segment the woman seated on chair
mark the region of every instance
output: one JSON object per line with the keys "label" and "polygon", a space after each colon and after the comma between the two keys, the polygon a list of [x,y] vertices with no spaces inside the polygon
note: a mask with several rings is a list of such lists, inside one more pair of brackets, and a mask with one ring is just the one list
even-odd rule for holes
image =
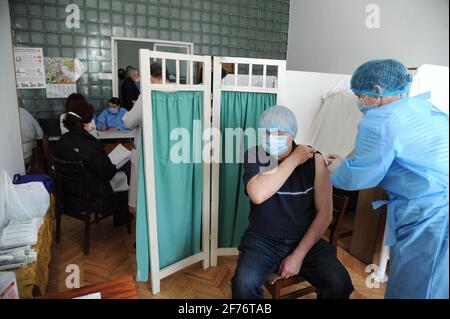
{"label": "woman seated on chair", "polygon": [[[65,111],[60,117],[60,125],[61,135],[62,135],[68,132],[68,129],[64,126],[63,122],[67,112],[70,111],[70,106],[74,104],[73,103],[81,101],[85,102],[86,101],[83,95],[79,93],[71,93],[67,98],[65,102]],[[88,132],[94,136],[97,136],[97,131],[95,122],[95,118],[94,117],[89,124],[88,128]],[[95,117],[95,113],[94,116]]]}
{"label": "woman seated on chair", "polygon": [[[92,193],[92,212],[103,214],[114,213],[114,224],[116,226],[127,223],[130,217],[126,200],[126,196],[119,193],[115,194],[109,182],[117,172],[116,168],[106,154],[102,143],[89,133],[89,124],[93,118],[94,110],[93,106],[84,101],[74,101],[69,105],[63,121],[64,126],[70,131],[61,136],[56,144],[54,154],[57,158],[68,161],[83,161],[87,168],[90,189]],[[63,210],[73,212],[81,212],[85,210],[84,195],[83,187],[78,183],[73,183],[67,182],[63,186]],[[119,200],[124,197],[125,200]]]}
{"label": "woman seated on chair", "polygon": [[321,238],[332,220],[332,187],[329,181],[330,177],[323,156],[307,145],[297,145],[294,141],[297,131],[297,122],[295,116],[288,108],[281,106],[269,107],[260,117],[260,127],[266,131],[262,139],[262,145],[249,149],[245,155],[243,179],[246,193],[250,200],[249,226],[241,239],[239,247],[240,253],[236,270],[232,282],[232,298],[263,298],[262,284],[269,275],[276,273],[283,278],[289,278],[299,274],[316,288],[319,298],[348,298],[354,289],[349,274],[337,258],[334,246]]}

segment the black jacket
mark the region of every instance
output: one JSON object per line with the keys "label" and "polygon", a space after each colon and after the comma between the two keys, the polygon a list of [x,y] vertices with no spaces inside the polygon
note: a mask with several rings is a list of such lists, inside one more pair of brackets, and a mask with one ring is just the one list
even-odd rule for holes
{"label": "black jacket", "polygon": [[133,106],[133,101],[137,100],[140,93],[138,88],[135,83],[132,79],[128,77],[124,80],[123,81],[121,87],[121,93],[120,98],[121,106],[125,108],[129,111]]}
{"label": "black jacket", "polygon": [[[92,193],[92,212],[105,213],[115,212],[114,198],[114,194],[109,182],[116,172],[116,167],[111,162],[104,150],[103,144],[93,136],[83,129],[75,129],[64,134],[58,141],[55,146],[54,156],[60,159],[70,161],[84,161],[87,167],[89,182],[89,186]],[[83,186],[77,183],[68,181],[62,185],[63,200],[62,202],[64,211],[77,212],[84,211],[84,193]]]}

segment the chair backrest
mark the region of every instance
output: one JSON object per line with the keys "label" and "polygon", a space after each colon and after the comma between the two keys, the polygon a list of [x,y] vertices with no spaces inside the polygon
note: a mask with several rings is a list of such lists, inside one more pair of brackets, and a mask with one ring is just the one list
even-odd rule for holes
{"label": "chair backrest", "polygon": [[53,163],[55,170],[55,174],[60,177],[64,179],[70,180],[76,182],[84,182],[85,178],[85,166],[83,161],[68,161],[60,159],[56,157],[53,157]]}
{"label": "chair backrest", "polygon": [[45,160],[46,172],[50,177],[54,178],[53,164],[52,151],[50,143],[48,136],[45,135],[42,140],[42,145],[44,160]]}
{"label": "chair backrest", "polygon": [[332,221],[329,226],[330,233],[329,234],[329,242],[336,246],[337,242],[337,240],[336,231],[338,227],[342,217],[347,208],[349,198],[345,196],[341,196],[334,194],[333,195],[333,217]]}
{"label": "chair backrest", "polygon": [[74,183],[81,184],[84,190],[85,204],[90,207],[90,189],[89,184],[88,173],[85,165],[83,161],[68,161],[53,157],[53,162],[55,178],[56,201],[57,209],[61,209],[63,189],[64,182],[68,181]]}

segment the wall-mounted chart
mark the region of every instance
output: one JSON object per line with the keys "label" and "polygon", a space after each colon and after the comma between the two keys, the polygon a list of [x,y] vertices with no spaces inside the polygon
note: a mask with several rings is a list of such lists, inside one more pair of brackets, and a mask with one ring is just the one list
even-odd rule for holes
{"label": "wall-mounted chart", "polygon": [[46,87],[45,73],[43,52],[42,48],[14,47],[15,75],[16,73],[16,84],[18,89],[42,89]]}

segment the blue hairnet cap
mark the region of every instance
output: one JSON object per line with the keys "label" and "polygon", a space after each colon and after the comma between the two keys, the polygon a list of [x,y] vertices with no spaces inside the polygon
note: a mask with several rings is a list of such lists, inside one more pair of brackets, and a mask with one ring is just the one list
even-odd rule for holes
{"label": "blue hairnet cap", "polygon": [[351,89],[355,94],[373,96],[377,97],[397,95],[406,93],[410,88],[412,80],[412,75],[403,64],[398,61],[391,59],[386,59],[382,60],[375,60],[369,61],[359,66],[353,74],[350,83]]}
{"label": "blue hairnet cap", "polygon": [[270,132],[275,131],[288,132],[291,136],[295,137],[297,132],[297,123],[296,118],[293,112],[288,108],[284,106],[277,106],[279,105],[270,107],[264,111],[261,115],[260,120],[260,127],[265,129]]}

